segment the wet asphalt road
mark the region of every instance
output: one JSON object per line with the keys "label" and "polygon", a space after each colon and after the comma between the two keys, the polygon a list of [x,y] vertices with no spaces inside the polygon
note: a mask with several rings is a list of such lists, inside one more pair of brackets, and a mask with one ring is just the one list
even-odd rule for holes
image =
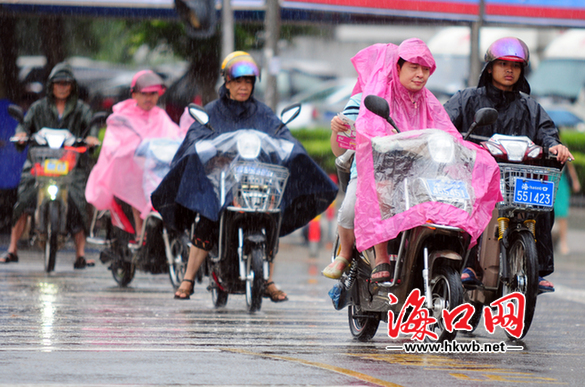
{"label": "wet asphalt road", "polygon": [[[244,296],[230,296],[226,308],[214,309],[205,283],[196,285],[196,292],[189,301],[172,300],[172,289],[168,276],[139,273],[127,289],[118,288],[105,266],[98,262],[97,267],[74,271],[72,249],[60,252],[55,273],[44,274],[40,250],[20,250],[21,263],[0,266],[0,386],[9,385],[296,385],[438,386],[585,385],[585,306],[585,243],[585,231],[571,230],[572,254],[556,259],[556,272],[550,277],[558,289],[555,293],[540,296],[531,330],[523,341],[506,344],[523,346],[525,350],[496,354],[410,354],[385,350],[387,345],[400,345],[408,339],[391,340],[386,333],[387,324],[381,323],[377,334],[369,344],[353,341],[349,332],[346,310],[335,311],[326,293],[334,282],[321,276],[320,271],[328,262],[328,251],[322,248],[318,257],[312,259],[298,234],[282,239],[275,275],[276,283],[289,294],[290,302],[275,304],[264,298],[261,312],[251,315],[246,312]],[[491,336],[481,327],[474,336],[458,335],[458,342],[498,343],[507,339],[500,328]],[[2,235],[1,250],[5,248],[7,235]],[[87,255],[97,259],[97,250]]]}

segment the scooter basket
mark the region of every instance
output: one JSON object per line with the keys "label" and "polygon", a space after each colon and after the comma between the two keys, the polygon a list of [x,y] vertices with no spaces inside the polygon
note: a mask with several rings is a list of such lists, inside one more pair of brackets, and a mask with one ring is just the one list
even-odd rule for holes
{"label": "scooter basket", "polygon": [[537,212],[547,212],[552,211],[553,207],[542,205],[518,203],[515,199],[516,178],[528,179],[533,180],[546,181],[554,183],[554,192],[552,192],[551,203],[554,203],[562,171],[558,169],[547,167],[512,164],[499,164],[500,168],[500,174],[501,190],[504,201],[497,203],[498,210],[508,210],[519,209]]}
{"label": "scooter basket", "polygon": [[278,208],[280,204],[289,175],[288,169],[281,166],[263,163],[236,162],[231,169],[236,182],[234,192],[234,203],[236,206],[246,210],[261,211]]}
{"label": "scooter basket", "polygon": [[73,150],[62,148],[54,149],[43,147],[33,147],[30,151],[31,159],[33,166],[30,173],[38,178],[47,177],[66,177],[75,166],[78,159],[79,153]]}

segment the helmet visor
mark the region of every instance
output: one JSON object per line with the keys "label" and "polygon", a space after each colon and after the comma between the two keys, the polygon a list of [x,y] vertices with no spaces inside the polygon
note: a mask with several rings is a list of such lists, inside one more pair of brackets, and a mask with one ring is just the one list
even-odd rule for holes
{"label": "helmet visor", "polygon": [[486,63],[498,59],[512,61],[521,62],[525,65],[528,64],[529,58],[529,52],[527,46],[520,39],[514,38],[503,38],[494,42],[488,49],[485,56]]}
{"label": "helmet visor", "polygon": [[162,78],[155,73],[151,71],[146,71],[137,74],[134,78],[132,84],[132,91],[145,93],[158,92],[159,95],[161,95],[165,92],[166,88],[162,79]]}
{"label": "helmet visor", "polygon": [[231,61],[227,63],[226,68],[226,79],[230,81],[237,78],[247,76],[252,76],[259,77],[260,73],[258,67],[254,61],[251,56],[246,56],[242,55],[235,58]]}

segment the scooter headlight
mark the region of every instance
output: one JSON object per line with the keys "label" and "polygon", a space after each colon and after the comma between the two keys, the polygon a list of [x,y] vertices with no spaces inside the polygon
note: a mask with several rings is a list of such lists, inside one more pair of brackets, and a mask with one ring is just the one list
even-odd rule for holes
{"label": "scooter headlight", "polygon": [[47,188],[47,192],[51,200],[56,200],[59,190],[57,186],[55,185],[49,185]]}
{"label": "scooter headlight", "polygon": [[446,164],[452,162],[454,158],[455,154],[455,149],[453,139],[451,136],[445,133],[436,133],[429,137],[428,142],[428,147],[431,158],[436,162]]}
{"label": "scooter headlight", "polygon": [[247,159],[253,159],[257,158],[260,153],[261,147],[261,139],[256,135],[251,133],[247,133],[239,136],[237,140],[237,146],[238,152],[242,158]]}

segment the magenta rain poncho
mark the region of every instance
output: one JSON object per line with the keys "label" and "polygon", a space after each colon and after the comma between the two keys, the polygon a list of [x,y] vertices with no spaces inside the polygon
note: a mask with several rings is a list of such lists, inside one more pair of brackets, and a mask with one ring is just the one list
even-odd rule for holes
{"label": "magenta rain poncho", "polygon": [[[427,139],[422,134],[439,131],[418,131],[430,128],[439,129],[450,134],[449,141],[454,140],[457,154],[464,154],[467,165],[459,166],[457,170],[443,170],[441,178],[466,180],[472,205],[465,209],[444,203],[431,201],[410,204],[401,209],[395,204],[404,198],[404,192],[395,186],[391,176],[384,176],[383,163],[374,164],[373,152],[378,155],[381,148],[387,150],[393,146],[387,140],[375,137],[393,136],[392,127],[383,119],[367,110],[362,102],[356,123],[357,137],[356,155],[358,174],[355,231],[357,249],[362,251],[382,242],[395,238],[401,232],[429,222],[462,228],[472,236],[472,246],[490,220],[496,202],[502,200],[499,184],[499,167],[490,154],[475,144],[463,140],[461,135],[453,125],[443,107],[433,94],[425,88],[417,92],[411,92],[400,83],[396,68],[399,56],[406,61],[429,67],[431,75],[436,67],[431,53],[425,43],[418,39],[407,39],[399,46],[391,44],[376,44],[361,51],[351,60],[358,74],[358,81],[354,89],[354,94],[362,92],[364,97],[371,94],[386,98],[389,103],[391,116],[401,132],[418,130],[410,134],[406,133],[397,135],[396,139],[404,137]],[[402,178],[403,187],[410,191],[419,191],[416,187],[408,184],[418,177],[415,170],[411,180]],[[371,141],[380,145],[376,150]]]}
{"label": "magenta rain poncho", "polygon": [[141,212],[141,217],[145,218],[151,210],[151,205],[148,193],[144,193],[144,173],[143,166],[135,160],[135,150],[146,140],[156,138],[164,138],[178,140],[183,139],[185,135],[169,117],[165,111],[156,105],[149,112],[138,107],[134,99],[128,99],[113,106],[113,113],[107,118],[107,129],[98,161],[90,174],[86,188],[86,200],[100,210],[108,210],[115,196]]}

